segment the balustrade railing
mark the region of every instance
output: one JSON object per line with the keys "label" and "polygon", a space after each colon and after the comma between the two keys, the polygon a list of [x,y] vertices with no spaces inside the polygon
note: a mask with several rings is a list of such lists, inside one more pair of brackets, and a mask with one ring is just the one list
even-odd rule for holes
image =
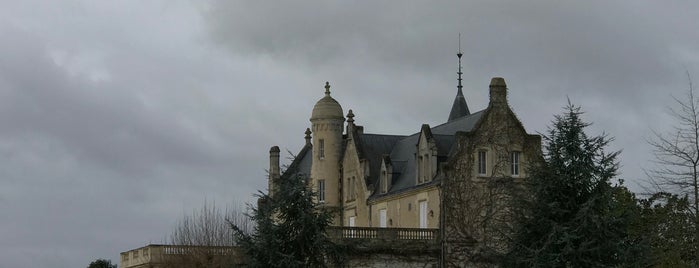
{"label": "balustrade railing", "polygon": [[212,255],[230,255],[237,249],[233,247],[213,246],[191,246],[169,245],[163,245],[162,248],[164,255],[182,255],[191,254],[195,252],[205,252]]}
{"label": "balustrade railing", "polygon": [[396,240],[427,240],[438,241],[439,237],[439,229],[413,228],[387,228],[365,227],[329,227],[326,232],[330,238],[339,239],[373,239]]}

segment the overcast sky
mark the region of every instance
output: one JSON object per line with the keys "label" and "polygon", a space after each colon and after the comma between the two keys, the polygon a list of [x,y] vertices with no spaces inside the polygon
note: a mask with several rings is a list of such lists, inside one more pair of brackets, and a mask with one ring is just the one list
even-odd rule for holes
{"label": "overcast sky", "polygon": [[638,1],[438,1],[282,1],[273,5],[266,1],[191,0],[143,1],[76,1],[0,0],[0,258],[2,267],[85,267],[97,257],[119,262],[118,253],[152,243],[164,243],[177,220],[208,200],[220,205],[250,201],[254,192],[265,188],[269,146],[277,145],[294,153],[300,149],[313,105],[323,94],[325,81],[331,81],[332,93],[346,111],[353,108],[356,122],[372,133],[405,134],[417,133],[424,122],[433,126],[446,121],[456,90],[458,34],[462,34],[464,93],[472,112],[486,108],[489,78],[500,75],[507,80],[510,104],[530,133],[542,132],[568,99],[582,107],[593,135],[603,131],[616,138],[611,148],[621,149],[622,177],[633,189],[651,160],[645,140],[653,130],[665,131],[672,124],[666,112],[673,95],[681,97],[688,89],[687,70],[699,82],[699,2],[694,0]]}

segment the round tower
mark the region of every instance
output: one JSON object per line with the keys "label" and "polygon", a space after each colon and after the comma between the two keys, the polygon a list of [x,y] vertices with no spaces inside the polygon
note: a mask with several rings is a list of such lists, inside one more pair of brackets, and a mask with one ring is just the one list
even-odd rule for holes
{"label": "round tower", "polygon": [[342,144],[343,141],[342,136],[344,125],[344,118],[342,108],[338,102],[330,96],[330,85],[326,81],[325,90],[325,96],[318,101],[314,106],[310,120],[312,124],[312,131],[313,157],[310,176],[313,189],[318,193],[318,201],[328,206],[339,206],[341,203],[340,196],[340,163]]}

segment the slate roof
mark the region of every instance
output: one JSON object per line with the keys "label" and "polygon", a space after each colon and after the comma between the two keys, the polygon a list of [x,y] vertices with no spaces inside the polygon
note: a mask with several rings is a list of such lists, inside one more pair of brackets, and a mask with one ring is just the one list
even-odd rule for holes
{"label": "slate roof", "polygon": [[[388,192],[384,194],[375,191],[373,197],[378,197],[397,193],[417,187],[420,187],[433,184],[429,183],[420,185],[415,184],[416,172],[415,155],[420,134],[419,132],[399,140],[392,149],[390,153],[390,157],[393,164],[393,178],[392,185]],[[431,128],[432,135],[436,142],[438,153],[438,160],[445,160],[454,146],[455,142],[455,133],[458,131],[471,131],[483,114],[484,110],[477,112]],[[376,182],[379,173],[377,170],[372,181],[374,185],[378,185]]]}
{"label": "slate roof", "polygon": [[281,179],[287,179],[293,176],[298,175],[303,175],[308,176],[310,175],[312,160],[312,145],[306,144],[296,156],[290,165],[286,169],[281,176]]}
{"label": "slate roof", "polygon": [[459,88],[449,115],[448,122],[449,122],[462,117],[470,114],[470,112],[464,96],[462,92],[461,88]]}
{"label": "slate roof", "polygon": [[[365,182],[367,186],[377,186],[378,182],[382,159],[384,155],[389,155],[393,168],[393,179],[391,187],[387,193],[381,194],[377,191],[369,198],[377,198],[409,190],[418,187],[425,187],[439,182],[439,176],[426,184],[416,185],[415,180],[415,155],[420,132],[407,136],[400,135],[364,134],[354,133],[360,159],[365,159],[369,161],[370,173]],[[440,125],[431,128],[432,136],[436,142],[438,154],[438,162],[445,161],[455,144],[455,133],[459,131],[471,131],[484,113],[485,109],[472,114],[460,117]],[[311,145],[306,145],[297,156],[282,177],[287,177],[294,174],[301,174],[310,175],[312,156]],[[342,152],[347,147],[345,143]]]}

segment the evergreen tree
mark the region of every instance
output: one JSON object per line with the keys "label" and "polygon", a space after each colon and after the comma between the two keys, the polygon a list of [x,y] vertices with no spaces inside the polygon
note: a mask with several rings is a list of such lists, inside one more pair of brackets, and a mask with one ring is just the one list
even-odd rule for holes
{"label": "evergreen tree", "polygon": [[319,205],[314,201],[316,194],[309,189],[307,176],[294,176],[280,180],[280,188],[272,196],[262,193],[258,195],[260,199],[257,208],[253,208],[251,216],[256,225],[252,234],[247,234],[233,224],[237,242],[245,251],[248,257],[250,267],[326,267],[330,261],[338,261],[339,251],[336,245],[330,241],[326,235],[326,230],[332,219],[333,213]]}
{"label": "evergreen tree", "polygon": [[532,167],[526,182],[527,192],[515,199],[520,212],[517,227],[508,261],[509,266],[526,267],[606,267],[624,264],[638,252],[627,234],[630,222],[634,219],[635,201],[628,191],[620,185],[612,185],[611,181],[617,173],[618,165],[616,158],[620,152],[606,153],[605,149],[611,140],[604,135],[588,137],[584,130],[590,124],[582,121],[580,108],[569,103],[564,114],[556,117],[544,138],[544,161]]}

